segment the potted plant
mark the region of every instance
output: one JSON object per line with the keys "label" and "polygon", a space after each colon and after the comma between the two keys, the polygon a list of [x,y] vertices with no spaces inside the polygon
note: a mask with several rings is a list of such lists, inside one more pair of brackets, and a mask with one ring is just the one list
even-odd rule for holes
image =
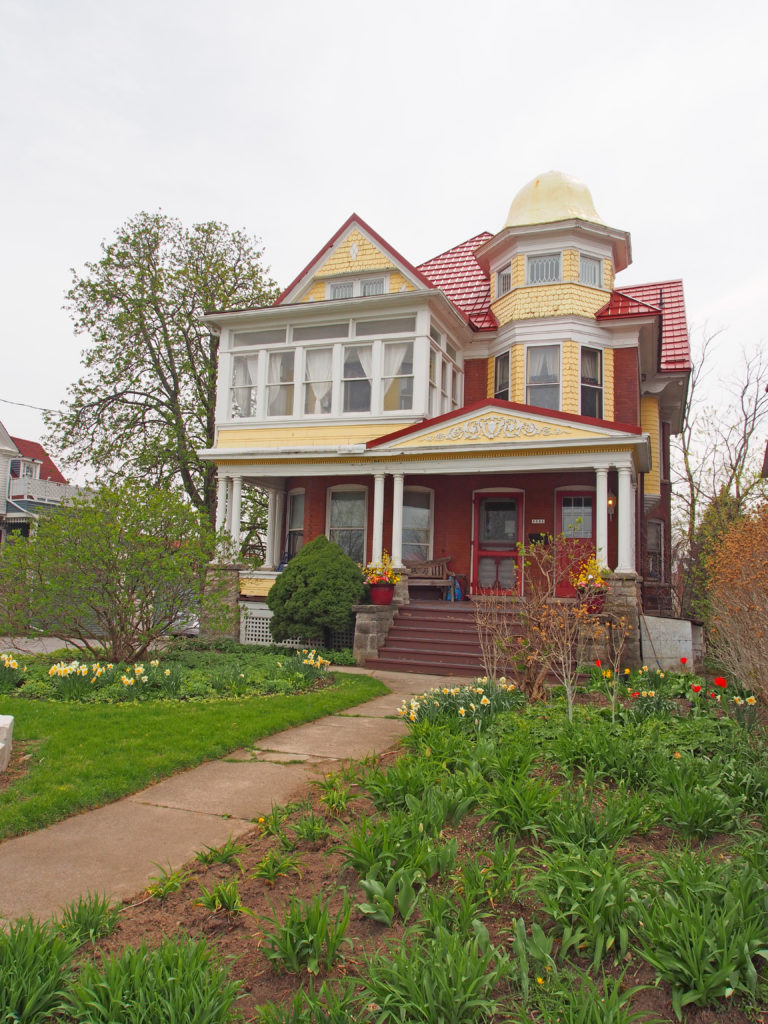
{"label": "potted plant", "polygon": [[580,599],[586,606],[588,612],[594,615],[603,611],[608,590],[608,584],[605,577],[609,574],[609,569],[598,561],[596,554],[592,553],[570,576],[571,582],[578,594]]}
{"label": "potted plant", "polygon": [[387,552],[383,551],[380,561],[370,563],[362,568],[363,579],[369,588],[372,603],[378,605],[387,605],[391,603],[394,593],[395,584],[401,579],[401,575],[393,568],[391,560]]}

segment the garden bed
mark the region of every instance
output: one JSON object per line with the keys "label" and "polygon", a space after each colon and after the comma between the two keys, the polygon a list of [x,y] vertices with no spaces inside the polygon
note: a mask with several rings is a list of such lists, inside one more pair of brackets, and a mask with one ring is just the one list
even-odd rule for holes
{"label": "garden bed", "polygon": [[266,808],[250,833],[216,851],[206,850],[179,872],[159,870],[152,887],[122,907],[114,932],[78,953],[97,963],[145,941],[154,949],[181,933],[202,939],[229,962],[230,975],[241,982],[238,1013],[267,1023],[420,1021],[464,1021],[617,1024],[633,1019],[712,1024],[757,1024],[766,1020],[767,986],[760,973],[768,945],[768,843],[765,830],[768,783],[765,736],[760,724],[724,715],[725,701],[688,701],[678,696],[691,680],[632,680],[612,723],[610,707],[584,694],[569,723],[561,698],[527,708],[512,691],[487,684],[434,691],[402,708],[412,727],[405,753],[353,766],[315,785],[305,801],[288,809]]}

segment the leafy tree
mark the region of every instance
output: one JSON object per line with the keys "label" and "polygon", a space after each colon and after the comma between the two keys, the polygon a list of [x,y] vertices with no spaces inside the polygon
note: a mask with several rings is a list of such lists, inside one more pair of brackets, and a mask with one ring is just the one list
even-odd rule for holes
{"label": "leafy tree", "polygon": [[365,592],[360,567],[337,545],[321,535],[303,547],[277,578],[265,599],[273,614],[270,625],[275,640],[282,640],[294,637],[311,641],[321,641],[329,647],[331,631],[345,628],[349,624],[353,605],[361,600]]}
{"label": "leafy tree", "polygon": [[77,331],[90,339],[82,357],[85,373],[69,390],[63,413],[48,415],[46,444],[60,451],[69,464],[92,464],[102,481],[131,478],[151,485],[182,490],[196,509],[204,510],[213,524],[215,517],[215,469],[198,457],[197,451],[214,445],[218,337],[200,318],[215,310],[261,306],[272,302],[277,291],[262,265],[263,251],[256,240],[214,221],[185,228],[180,221],[162,214],[142,212],[118,229],[115,240],[102,244],[101,259],[87,264],[83,277],[73,271],[73,286],[67,294],[67,304]]}
{"label": "leafy tree", "polygon": [[205,571],[215,549],[214,535],[205,518],[180,497],[166,491],[125,484],[116,489],[105,487],[43,516],[31,538],[11,538],[0,554],[0,633],[19,635],[33,628],[95,653],[102,648],[108,660],[132,662],[144,658],[151,644],[178,622],[200,613],[204,598],[212,615],[223,614],[214,594],[204,594]]}

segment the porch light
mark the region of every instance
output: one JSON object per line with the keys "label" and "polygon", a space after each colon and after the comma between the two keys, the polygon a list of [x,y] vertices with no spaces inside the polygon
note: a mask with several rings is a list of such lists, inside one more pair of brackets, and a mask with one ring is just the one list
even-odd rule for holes
{"label": "porch light", "polygon": [[617,503],[617,499],[615,494],[610,490],[607,495],[607,503],[608,515],[612,520],[616,507]]}

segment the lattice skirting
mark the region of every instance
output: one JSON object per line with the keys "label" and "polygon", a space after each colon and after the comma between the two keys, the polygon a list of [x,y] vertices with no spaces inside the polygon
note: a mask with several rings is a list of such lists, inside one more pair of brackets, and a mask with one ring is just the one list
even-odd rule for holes
{"label": "lattice skirting", "polygon": [[[265,604],[246,604],[242,603],[241,609],[240,642],[244,644],[265,645],[278,644],[283,647],[299,649],[307,646],[307,640],[293,639],[278,642],[273,639],[270,628],[270,623],[273,613]],[[337,650],[353,647],[354,638],[354,625],[348,629],[341,631],[333,631],[331,635],[331,648]]]}

